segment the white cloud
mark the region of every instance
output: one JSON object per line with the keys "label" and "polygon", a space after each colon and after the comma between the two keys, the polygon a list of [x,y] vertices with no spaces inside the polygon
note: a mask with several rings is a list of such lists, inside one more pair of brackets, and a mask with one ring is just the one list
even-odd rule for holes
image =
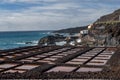
{"label": "white cloud", "polygon": [[[89,7],[90,5],[89,4],[90,0],[89,1],[88,3],[84,3],[72,2],[57,2],[61,0],[4,0],[4,2],[14,3],[18,2],[22,2],[31,3],[29,2],[35,3],[40,1],[44,1],[46,4],[41,6],[42,5],[36,6],[31,6],[27,8],[25,8],[17,12],[18,11],[10,10],[6,10],[4,9],[0,10],[0,29],[1,31],[8,30],[12,30],[10,31],[17,30],[46,30],[59,29],[71,27],[80,26],[89,24],[93,22],[101,16],[108,13],[112,12],[111,10],[115,9],[110,7],[114,7],[112,6],[111,6],[103,4],[98,4],[94,3],[95,6],[96,4],[96,8]],[[47,4],[47,1],[48,2],[56,2],[53,4]],[[66,1],[68,0],[63,0]],[[119,7],[118,5],[117,7]]]}
{"label": "white cloud", "polygon": [[1,0],[0,2],[5,3],[20,3],[18,2],[23,3],[35,3],[48,2],[55,2],[59,0]]}

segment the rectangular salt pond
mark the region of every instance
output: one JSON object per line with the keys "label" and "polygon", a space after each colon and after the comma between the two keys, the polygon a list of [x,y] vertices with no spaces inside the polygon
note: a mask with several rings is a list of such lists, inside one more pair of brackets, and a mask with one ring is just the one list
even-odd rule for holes
{"label": "rectangular salt pond", "polygon": [[96,60],[94,59],[92,60],[86,64],[89,65],[94,65],[101,66],[106,64],[107,62],[107,60]]}
{"label": "rectangular salt pond", "polygon": [[107,57],[96,57],[93,59],[100,60],[109,60],[111,58]]}
{"label": "rectangular salt pond", "polygon": [[96,57],[105,57],[110,59],[112,55],[101,55],[101,54]]}
{"label": "rectangular salt pond", "polygon": [[68,53],[76,53],[78,51],[68,51]]}
{"label": "rectangular salt pond", "polygon": [[63,49],[58,49],[62,51],[69,49],[71,48],[61,48]]}
{"label": "rectangular salt pond", "polygon": [[19,61],[26,62],[33,62],[33,60],[28,59],[24,59]]}
{"label": "rectangular salt pond", "polygon": [[83,64],[85,62],[77,62],[69,61],[65,63],[68,64],[78,64],[76,65],[80,64]]}
{"label": "rectangular salt pond", "polygon": [[63,72],[69,72],[73,71],[76,67],[72,67],[62,66],[59,66],[55,67],[47,71],[48,72],[60,72],[58,71]]}
{"label": "rectangular salt pond", "polygon": [[1,55],[5,56],[7,54],[5,53],[1,53]]}
{"label": "rectangular salt pond", "polygon": [[72,59],[71,61],[78,62],[84,62],[88,60],[89,59],[80,59],[74,58],[76,59]]}
{"label": "rectangular salt pond", "polygon": [[41,55],[47,56],[54,55],[50,53],[51,54],[47,53],[45,53]]}
{"label": "rectangular salt pond", "polygon": [[29,70],[37,67],[41,65],[23,65],[15,68],[16,69],[20,69]]}
{"label": "rectangular salt pond", "polygon": [[7,58],[13,58],[15,56],[4,56]]}
{"label": "rectangular salt pond", "polygon": [[31,54],[28,52],[23,52],[20,54]]}
{"label": "rectangular salt pond", "polygon": [[105,63],[96,63],[90,62],[85,65],[90,65],[101,66],[105,65]]}
{"label": "rectangular salt pond", "polygon": [[55,58],[46,58],[42,60],[49,60],[47,61],[51,60],[49,61],[55,61],[57,59]]}
{"label": "rectangular salt pond", "polygon": [[54,56],[49,57],[51,58],[62,58],[64,56],[60,56],[56,55]]}
{"label": "rectangular salt pond", "polygon": [[5,58],[0,58],[0,62],[1,61],[5,60]]}
{"label": "rectangular salt pond", "polygon": [[100,54],[104,55],[113,55],[115,53],[111,53],[104,52]]}
{"label": "rectangular salt pond", "polygon": [[75,72],[98,72],[102,71],[102,68],[94,68],[86,67],[82,67],[80,68]]}
{"label": "rectangular salt pond", "polygon": [[67,56],[69,54],[65,54],[64,54],[61,53],[56,55],[60,56]]}
{"label": "rectangular salt pond", "polygon": [[55,50],[54,52],[58,53],[62,51]]}
{"label": "rectangular salt pond", "polygon": [[14,56],[22,56],[24,54],[14,54]]}
{"label": "rectangular salt pond", "polygon": [[88,54],[95,55],[99,53],[94,52],[87,52],[84,54]]}
{"label": "rectangular salt pond", "polygon": [[99,51],[88,51],[91,53],[97,53],[101,51]]}
{"label": "rectangular salt pond", "polygon": [[0,71],[2,70],[4,69],[0,69]]}
{"label": "rectangular salt pond", "polygon": [[36,60],[40,58],[32,57],[28,57],[30,58],[25,58],[31,60]]}
{"label": "rectangular salt pond", "polygon": [[16,64],[4,63],[6,64],[0,64],[0,68],[4,68],[3,69],[12,67],[18,65]]}
{"label": "rectangular salt pond", "polygon": [[40,49],[36,51],[41,51],[41,49]]}
{"label": "rectangular salt pond", "polygon": [[105,50],[105,51],[102,52],[109,53],[113,53],[114,55],[115,51],[109,51]]}
{"label": "rectangular salt pond", "polygon": [[91,57],[82,56],[78,56],[77,59],[90,59]]}
{"label": "rectangular salt pond", "polygon": [[81,48],[76,48],[71,50],[76,50],[74,51],[79,50],[84,50]]}
{"label": "rectangular salt pond", "polygon": [[58,52],[53,51],[52,52],[48,52],[48,54],[56,54]]}
{"label": "rectangular salt pond", "polygon": [[88,54],[90,55],[86,54],[84,54],[80,56],[91,57],[95,56],[96,55],[92,55]]}
{"label": "rectangular salt pond", "polygon": [[35,53],[37,51],[29,51],[29,53]]}
{"label": "rectangular salt pond", "polygon": [[5,71],[5,73],[8,72],[13,73],[17,72],[22,73],[26,71],[27,70],[13,70],[15,69],[11,70]]}
{"label": "rectangular salt pond", "polygon": [[16,52],[10,52],[8,53],[14,54]]}
{"label": "rectangular salt pond", "polygon": [[102,63],[107,64],[105,63],[109,60],[98,60],[94,59],[89,62],[98,63]]}
{"label": "rectangular salt pond", "polygon": [[37,55],[33,57],[42,58],[47,56],[40,54],[42,55]]}
{"label": "rectangular salt pond", "polygon": [[68,54],[70,52],[62,52],[62,54]]}
{"label": "rectangular salt pond", "polygon": [[45,60],[39,60],[35,62],[42,62],[47,63],[51,63],[51,61]]}

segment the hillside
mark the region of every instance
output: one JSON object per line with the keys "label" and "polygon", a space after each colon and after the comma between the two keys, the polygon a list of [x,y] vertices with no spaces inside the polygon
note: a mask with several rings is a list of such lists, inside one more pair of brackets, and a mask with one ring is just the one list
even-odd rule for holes
{"label": "hillside", "polygon": [[[105,15],[101,17],[95,21],[95,25],[93,26],[98,27],[103,25],[104,27],[105,25],[105,31],[102,32],[107,33],[111,33],[113,37],[118,37],[116,38],[120,37],[120,9],[117,10],[110,14]],[[79,27],[64,29],[56,31],[54,32],[63,33],[77,33],[81,30],[87,29],[87,26],[82,26],[84,27]]]}
{"label": "hillside", "polygon": [[117,10],[112,13],[101,17],[95,22],[95,26],[97,27],[101,26],[105,26],[105,31],[104,29],[103,33],[108,33],[112,35],[112,37],[114,37],[118,39],[120,42],[120,9]]}
{"label": "hillside", "polygon": [[110,14],[105,15],[99,18],[96,22],[101,22],[114,21],[118,21],[119,20],[120,22],[120,9],[117,10]]}
{"label": "hillside", "polygon": [[83,27],[78,27],[65,29],[57,30],[59,31],[54,31],[56,34],[56,32],[59,33],[79,33],[81,29],[82,30],[87,29],[87,26],[81,26]]}

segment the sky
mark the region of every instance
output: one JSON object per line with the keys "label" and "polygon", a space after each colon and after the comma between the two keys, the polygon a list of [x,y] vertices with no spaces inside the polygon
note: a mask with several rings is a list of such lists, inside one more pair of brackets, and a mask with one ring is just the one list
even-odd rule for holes
{"label": "sky", "polygon": [[56,30],[63,29],[71,27],[77,27],[87,25],[92,23],[102,16],[114,12],[112,11],[116,10],[120,8],[119,2],[120,4],[120,0],[0,0],[0,31],[23,31],[42,30]]}

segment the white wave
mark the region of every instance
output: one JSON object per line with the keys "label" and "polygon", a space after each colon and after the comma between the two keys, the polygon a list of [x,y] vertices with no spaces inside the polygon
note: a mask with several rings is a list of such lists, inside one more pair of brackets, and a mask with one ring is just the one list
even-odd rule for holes
{"label": "white wave", "polygon": [[56,42],[56,45],[60,45],[61,46],[67,43],[65,42],[67,41],[62,41],[60,42]]}
{"label": "white wave", "polygon": [[38,41],[30,41],[34,44],[38,44]]}
{"label": "white wave", "polygon": [[24,42],[19,42],[14,44],[21,44],[19,45],[26,44],[25,42]]}

